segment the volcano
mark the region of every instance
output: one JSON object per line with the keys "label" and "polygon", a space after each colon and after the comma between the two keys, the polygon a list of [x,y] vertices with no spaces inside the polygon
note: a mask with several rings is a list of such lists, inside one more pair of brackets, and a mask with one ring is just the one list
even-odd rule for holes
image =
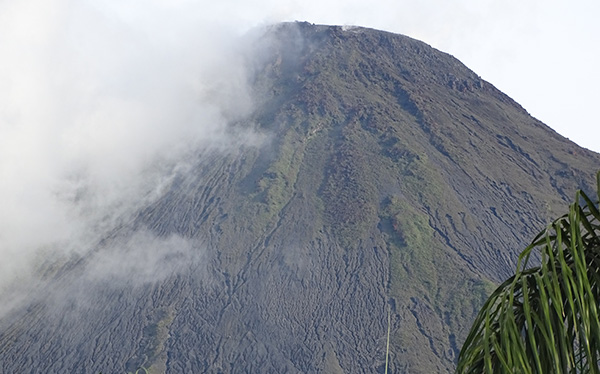
{"label": "volcano", "polygon": [[[364,28],[285,23],[261,29],[248,38],[248,66],[255,105],[248,117],[233,120],[227,131],[238,133],[251,129],[264,135],[263,142],[229,149],[197,149],[187,168],[182,168],[157,197],[106,234],[89,252],[45,270],[43,281],[28,299],[0,319],[0,373],[117,373],[146,368],[149,373],[384,373],[389,311],[390,315],[390,368],[393,373],[452,373],[460,348],[480,307],[493,289],[514,271],[518,254],[549,221],[563,213],[577,190],[594,191],[594,176],[600,164],[600,155],[574,144],[528,114],[524,108],[449,55],[406,36]],[[121,237],[133,243],[146,235],[161,239],[164,266],[181,254],[181,245],[198,255],[175,266],[164,277],[141,282],[94,281],[87,270],[94,258]],[[143,242],[149,252],[157,247]],[[118,250],[127,252],[131,246],[121,246]]]}

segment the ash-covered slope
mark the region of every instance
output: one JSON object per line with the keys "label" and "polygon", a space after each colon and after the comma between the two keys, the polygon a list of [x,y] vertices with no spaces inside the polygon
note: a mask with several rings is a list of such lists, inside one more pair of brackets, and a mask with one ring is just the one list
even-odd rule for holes
{"label": "ash-covered slope", "polygon": [[[577,188],[590,189],[600,156],[575,145],[530,116],[524,109],[453,58],[411,38],[373,30],[294,23],[270,27],[252,46],[257,107],[252,117],[231,127],[258,126],[270,139],[261,146],[242,146],[234,152],[199,150],[192,168],[182,170],[160,199],[140,211],[133,222],[116,229],[95,251],[100,252],[113,238],[144,231],[165,239],[175,234],[188,240],[201,254],[158,281],[126,284],[96,282],[85,275],[86,258],[72,261],[48,279],[43,294],[0,321],[0,373],[122,372],[144,366],[154,373],[334,373],[383,372],[388,305],[392,312],[391,369],[398,373],[451,373],[461,344],[480,305],[497,282],[511,274],[517,254],[550,219],[562,213]],[[57,291],[74,296],[55,303]],[[84,296],[85,306],[76,304]]]}

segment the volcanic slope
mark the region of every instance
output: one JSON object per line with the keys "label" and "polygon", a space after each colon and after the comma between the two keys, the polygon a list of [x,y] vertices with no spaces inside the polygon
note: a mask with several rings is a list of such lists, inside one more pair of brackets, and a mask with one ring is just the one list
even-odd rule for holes
{"label": "volcanic slope", "polygon": [[[479,308],[494,286],[513,271],[517,255],[541,228],[565,210],[577,187],[592,191],[595,171],[600,167],[600,155],[581,148],[530,116],[524,109],[451,56],[405,36],[361,28],[318,26],[306,23],[288,23],[266,28],[258,39],[250,38],[254,52],[249,58],[257,107],[250,117],[232,125],[230,131],[251,126],[266,135],[267,142],[257,146],[242,145],[237,150],[199,150],[191,168],[181,171],[161,198],[140,210],[132,221],[106,238],[146,231],[160,238],[183,237],[203,254],[161,280],[134,285],[98,284],[84,277],[86,258],[71,262],[46,280],[44,293],[0,320],[0,373],[118,373],[144,366],[152,373],[337,373],[384,372],[387,314],[391,310],[391,373],[452,373],[460,346]],[[86,287],[86,307],[49,303],[56,289],[68,289]],[[104,241],[93,251],[103,251]]]}

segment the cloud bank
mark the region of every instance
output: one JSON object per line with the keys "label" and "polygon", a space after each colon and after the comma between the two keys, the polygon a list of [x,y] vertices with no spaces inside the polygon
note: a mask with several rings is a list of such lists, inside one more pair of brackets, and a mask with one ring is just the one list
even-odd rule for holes
{"label": "cloud bank", "polygon": [[[28,279],[47,254],[68,256],[89,251],[106,232],[159,194],[195,150],[204,147],[234,148],[238,142],[227,132],[227,124],[248,114],[252,107],[243,60],[234,27],[210,21],[209,15],[198,11],[188,12],[183,3],[160,1],[109,1],[25,0],[17,2],[0,1],[0,164],[0,294],[14,288],[16,283]],[[155,240],[161,248],[149,245],[154,239],[146,233],[143,237],[133,237],[146,248],[176,250],[172,243],[179,243],[181,248],[192,248],[177,238]],[[134,265],[141,255],[134,247],[135,241],[128,241],[123,251],[129,254],[119,259],[113,250],[113,261]]]}

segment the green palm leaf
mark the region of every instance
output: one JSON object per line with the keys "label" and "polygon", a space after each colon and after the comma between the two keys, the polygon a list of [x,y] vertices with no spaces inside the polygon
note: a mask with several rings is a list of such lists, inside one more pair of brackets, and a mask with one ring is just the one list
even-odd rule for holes
{"label": "green palm leaf", "polygon": [[[499,286],[486,302],[475,321],[460,353],[456,372],[460,374],[505,373],[585,373],[600,374],[600,310],[600,214],[597,202],[593,202],[584,192],[578,190],[574,204],[570,205],[569,213],[557,219],[538,235],[520,256],[516,274]],[[539,253],[541,260],[540,266],[528,267],[529,261],[534,253]],[[600,172],[597,176],[598,188],[598,197],[600,200]]]}

